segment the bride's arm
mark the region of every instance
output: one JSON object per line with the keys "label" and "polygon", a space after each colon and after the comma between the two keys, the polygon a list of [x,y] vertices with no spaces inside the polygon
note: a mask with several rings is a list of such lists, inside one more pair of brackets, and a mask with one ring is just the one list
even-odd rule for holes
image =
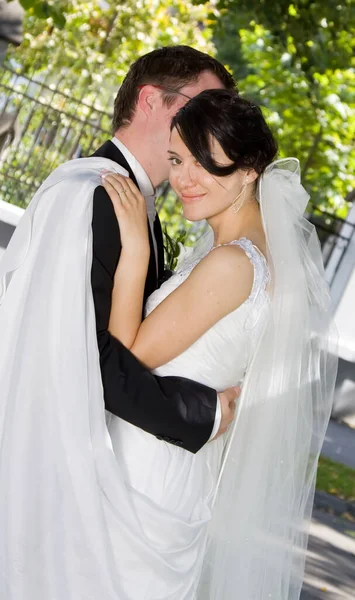
{"label": "bride's arm", "polygon": [[187,279],[156,308],[142,323],[139,328],[135,339],[129,350],[150,369],[157,368],[180,354],[189,347],[219,320],[240,306],[249,296],[253,282],[253,267],[243,250],[236,246],[224,246],[214,250],[195,267]]}
{"label": "bride's arm", "polygon": [[[145,320],[141,323],[143,295],[149,257],[149,242],[144,199],[131,181],[119,175],[105,177],[104,185],[112,200],[120,226],[122,250],[115,277],[109,328],[110,333],[122,342],[148,368],[153,369],[173,359],[189,347],[204,333],[218,321],[241,305],[249,296],[253,281],[253,267],[243,250],[236,246],[226,246],[215,249],[194,268],[189,277],[154,310]],[[128,197],[115,191],[129,185]]]}
{"label": "bride's arm", "polygon": [[148,231],[147,213],[145,199],[131,180],[121,175],[106,174],[103,179],[103,185],[109,194],[114,206],[116,216],[119,223],[122,248],[114,278],[109,325],[109,332],[122,342],[127,348],[131,348],[142,320],[144,290],[150,255],[150,249]]}

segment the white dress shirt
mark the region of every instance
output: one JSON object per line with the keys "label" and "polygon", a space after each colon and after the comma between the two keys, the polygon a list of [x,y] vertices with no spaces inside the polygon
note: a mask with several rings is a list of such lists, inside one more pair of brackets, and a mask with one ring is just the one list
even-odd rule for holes
{"label": "white dress shirt", "polygon": [[[147,206],[147,213],[152,235],[157,268],[157,274],[158,272],[157,245],[154,233],[154,222],[157,215],[156,211],[155,202],[156,198],[154,188],[147,174],[142,166],[121,141],[117,138],[113,136],[112,142],[121,152],[127,161],[135,176],[141,192],[145,198]],[[221,407],[219,399],[217,394],[217,400],[215,420],[212,432],[209,440],[213,439],[219,430],[221,419]]]}
{"label": "white dress shirt", "polygon": [[154,188],[146,172],[137,160],[126,147],[118,138],[114,137],[111,141],[121,152],[125,158],[133,172],[136,178],[140,190],[146,201],[147,209],[147,213],[153,241],[156,263],[158,274],[158,266],[157,245],[154,233],[154,222],[157,215],[155,204],[156,197]]}

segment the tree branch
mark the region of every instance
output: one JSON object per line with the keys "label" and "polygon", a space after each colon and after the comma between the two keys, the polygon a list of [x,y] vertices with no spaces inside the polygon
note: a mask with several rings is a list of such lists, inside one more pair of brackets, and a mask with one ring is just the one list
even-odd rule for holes
{"label": "tree branch", "polygon": [[322,138],[323,132],[322,126],[320,126],[318,131],[315,137],[311,148],[302,169],[302,176],[305,177],[307,172],[310,167],[311,166],[313,157]]}

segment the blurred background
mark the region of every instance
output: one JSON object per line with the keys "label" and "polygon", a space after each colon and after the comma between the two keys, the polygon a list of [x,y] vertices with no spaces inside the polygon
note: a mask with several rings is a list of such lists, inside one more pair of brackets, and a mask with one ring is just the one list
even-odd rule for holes
{"label": "blurred background", "polygon": [[[25,207],[46,176],[59,164],[69,159],[89,155],[111,135],[111,114],[117,90],[131,63],[143,54],[163,45],[186,44],[215,56],[234,73],[241,93],[261,105],[279,143],[280,156],[296,156],[301,162],[303,183],[311,197],[307,212],[308,219],[316,225],[323,252],[326,275],[331,288],[332,306],[340,337],[339,350],[340,363],[332,416],[319,469],[318,500],[324,512],[345,516],[351,528],[355,519],[355,138],[355,0],[349,0],[215,0],[208,2],[189,0],[126,0],[123,4],[113,0],[0,0],[0,257],[3,252]],[[161,219],[172,238],[186,234],[186,244],[193,244],[202,226],[185,223],[173,192],[165,184],[159,191],[158,207]],[[355,598],[355,578],[347,580],[347,556],[340,557],[338,546],[335,571],[343,569],[342,588],[329,577],[333,556],[324,567],[324,581],[305,588],[304,598]],[[350,553],[354,559],[351,571],[355,573],[355,539]],[[334,508],[327,496],[345,503]]]}

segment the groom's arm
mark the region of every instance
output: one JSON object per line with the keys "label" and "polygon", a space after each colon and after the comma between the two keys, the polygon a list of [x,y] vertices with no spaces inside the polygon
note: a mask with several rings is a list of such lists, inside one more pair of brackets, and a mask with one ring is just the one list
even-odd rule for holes
{"label": "groom's arm", "polygon": [[106,409],[112,413],[165,441],[179,446],[195,454],[210,438],[215,419],[217,395],[215,391],[187,379],[176,377],[156,377],[148,370],[117,340],[107,332],[98,332],[101,370]]}
{"label": "groom's arm", "polygon": [[217,401],[217,394],[215,390],[182,377],[156,377],[147,369],[115,338],[108,331],[113,283],[113,278],[121,249],[118,225],[111,201],[103,188],[95,189],[92,226],[93,232],[93,261],[91,277],[96,318],[97,332],[101,371],[106,409],[116,415],[165,441],[178,445],[192,452],[197,452],[210,438],[215,421]]}

